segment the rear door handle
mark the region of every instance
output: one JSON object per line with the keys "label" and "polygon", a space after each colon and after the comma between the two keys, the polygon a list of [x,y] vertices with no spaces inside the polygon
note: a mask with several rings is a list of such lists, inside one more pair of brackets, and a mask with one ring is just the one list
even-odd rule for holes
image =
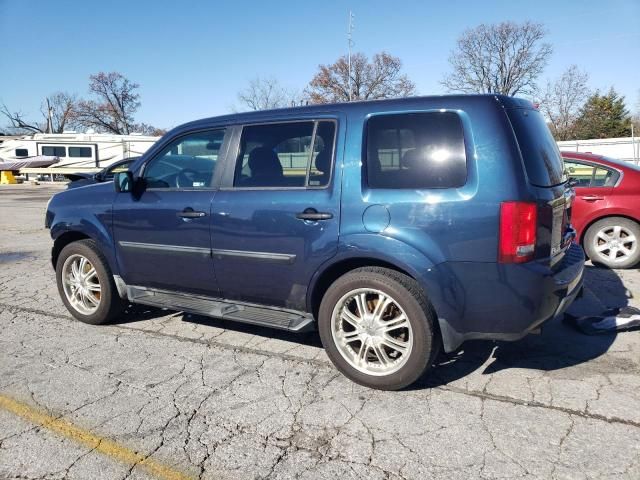
{"label": "rear door handle", "polygon": [[296,214],[296,218],[303,220],[311,221],[326,220],[333,218],[333,214],[326,212],[319,212],[314,208],[308,208],[301,212]]}
{"label": "rear door handle", "polygon": [[192,207],[188,207],[183,210],[183,211],[178,213],[177,215],[182,218],[188,219],[199,218],[206,216],[206,213],[201,211],[194,211]]}
{"label": "rear door handle", "polygon": [[584,195],[586,196],[582,196],[581,198],[586,201],[597,201],[605,199],[603,198],[605,197],[594,195]]}

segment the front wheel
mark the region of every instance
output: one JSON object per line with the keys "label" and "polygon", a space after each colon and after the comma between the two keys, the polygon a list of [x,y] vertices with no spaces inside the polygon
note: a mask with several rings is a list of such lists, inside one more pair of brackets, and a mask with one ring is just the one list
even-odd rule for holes
{"label": "front wheel", "polygon": [[92,324],[104,324],[118,316],[126,306],[126,302],[119,297],[116,287],[107,262],[93,240],[81,240],[65,246],[60,253],[56,265],[56,277],[59,293],[66,307],[75,318],[85,323]]}
{"label": "front wheel", "polygon": [[375,267],[365,267],[349,272],[333,283],[324,296],[319,311],[318,325],[322,342],[329,357],[338,369],[351,380],[368,387],[386,390],[396,390],[412,384],[431,366],[439,350],[440,339],[435,330],[435,316],[418,284],[411,278],[393,270]]}
{"label": "front wheel", "polygon": [[640,261],[640,225],[632,220],[621,217],[610,217],[595,222],[587,231],[584,238],[584,248],[588,256],[594,264],[599,264],[611,268],[618,268],[622,269],[632,267]]}

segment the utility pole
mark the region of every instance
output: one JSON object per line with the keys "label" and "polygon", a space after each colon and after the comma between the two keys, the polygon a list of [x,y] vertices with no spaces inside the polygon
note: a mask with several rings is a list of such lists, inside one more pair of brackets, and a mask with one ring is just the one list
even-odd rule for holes
{"label": "utility pole", "polygon": [[352,38],[352,34],[354,27],[353,23],[354,15],[352,11],[349,11],[349,17],[347,37],[348,39],[348,97],[350,102],[352,99],[352,91],[351,68],[351,62],[352,48],[355,44]]}
{"label": "utility pole", "polygon": [[50,104],[49,98],[46,99],[47,107],[47,120],[46,133],[53,133],[53,118],[52,120],[53,113],[53,109]]}

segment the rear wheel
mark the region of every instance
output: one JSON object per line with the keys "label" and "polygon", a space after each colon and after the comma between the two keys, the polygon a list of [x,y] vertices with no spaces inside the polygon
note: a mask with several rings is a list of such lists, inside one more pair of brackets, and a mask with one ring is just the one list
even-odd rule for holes
{"label": "rear wheel", "polygon": [[634,221],[621,217],[609,217],[596,222],[586,231],[584,242],[585,251],[594,264],[600,264],[610,268],[631,268],[640,261],[640,225]]}
{"label": "rear wheel", "polygon": [[126,306],[126,302],[119,297],[108,263],[93,240],[81,240],[65,246],[60,253],[56,265],[56,277],[59,293],[66,307],[75,318],[85,323],[94,324],[104,324],[118,316]]}
{"label": "rear wheel", "polygon": [[439,350],[439,337],[435,331],[435,317],[419,285],[412,278],[392,270],[367,266],[348,273],[334,282],[323,297],[319,313],[319,328],[321,339],[329,357],[340,371],[353,381],[369,387],[388,390],[400,389],[416,381],[432,364]]}

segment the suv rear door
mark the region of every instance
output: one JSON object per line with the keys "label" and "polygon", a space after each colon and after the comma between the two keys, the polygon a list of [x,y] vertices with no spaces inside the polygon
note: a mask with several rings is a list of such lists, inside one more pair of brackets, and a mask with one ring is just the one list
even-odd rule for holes
{"label": "suv rear door", "polygon": [[214,263],[224,298],[301,310],[305,310],[307,287],[315,271],[337,251],[340,209],[340,190],[339,169],[333,167],[341,143],[338,139],[338,121],[334,119],[308,119],[237,127],[221,187],[214,200],[212,210],[212,244]]}
{"label": "suv rear door", "polygon": [[569,220],[571,191],[567,188],[562,158],[556,143],[540,112],[531,106],[506,109],[518,143],[528,180],[538,200],[538,225],[536,253],[538,258],[549,258],[552,265],[562,258],[574,235]]}

